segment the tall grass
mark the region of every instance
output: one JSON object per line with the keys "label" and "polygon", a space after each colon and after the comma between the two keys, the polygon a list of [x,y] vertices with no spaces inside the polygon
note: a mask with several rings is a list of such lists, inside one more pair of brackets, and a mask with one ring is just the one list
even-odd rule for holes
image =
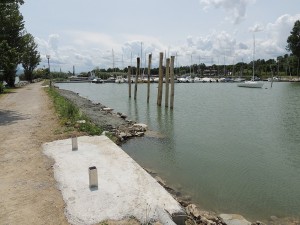
{"label": "tall grass", "polygon": [[[96,125],[92,123],[88,117],[81,113],[80,109],[74,104],[70,101],[63,97],[57,92],[55,88],[49,88],[48,91],[49,96],[52,98],[56,112],[58,113],[61,123],[62,123],[67,126],[72,127],[79,130],[79,131],[84,132],[90,135],[100,135],[103,131],[103,129]],[[79,121],[84,121],[82,120],[86,121],[83,123],[79,123]]]}

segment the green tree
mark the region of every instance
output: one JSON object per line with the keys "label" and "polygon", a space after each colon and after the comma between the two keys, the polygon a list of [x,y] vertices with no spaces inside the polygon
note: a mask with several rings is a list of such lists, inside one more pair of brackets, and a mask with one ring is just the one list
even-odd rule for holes
{"label": "green tree", "polygon": [[33,78],[33,70],[37,67],[40,62],[41,61],[39,52],[37,50],[38,47],[34,40],[34,37],[30,34],[25,34],[23,38],[25,43],[24,46],[22,58],[22,65],[24,69],[24,71],[25,79],[30,82],[32,82]]}
{"label": "green tree", "polygon": [[296,56],[298,58],[297,61],[297,75],[299,75],[299,68],[300,50],[300,20],[297,20],[295,23],[293,28],[290,34],[290,35],[287,40],[287,44],[286,48],[287,50],[292,52],[292,54]]}
{"label": "green tree", "polygon": [[3,80],[6,81],[9,86],[14,86],[16,70],[17,70],[17,66],[19,62],[19,54],[16,48],[11,48],[7,42],[8,41],[3,41],[1,42],[0,43],[0,70],[3,70]]}
{"label": "green tree", "polygon": [[23,17],[19,10],[19,6],[24,3],[23,0],[2,0],[0,4],[0,65],[0,70],[4,70],[4,79],[8,84],[10,86],[14,86],[16,69],[17,69],[17,65],[21,62],[21,54],[23,50],[24,42],[23,44],[24,24]]}
{"label": "green tree", "polygon": [[290,35],[287,40],[287,44],[286,48],[289,52],[290,51],[299,58],[300,58],[300,20],[297,20],[295,23],[293,28],[290,34]]}

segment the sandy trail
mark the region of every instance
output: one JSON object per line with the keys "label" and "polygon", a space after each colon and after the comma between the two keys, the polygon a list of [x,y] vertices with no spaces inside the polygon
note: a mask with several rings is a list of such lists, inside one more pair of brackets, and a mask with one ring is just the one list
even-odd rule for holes
{"label": "sandy trail", "polygon": [[58,135],[53,134],[59,129],[58,121],[53,109],[52,104],[44,90],[42,90],[41,83],[35,83],[27,86],[0,98],[0,224],[68,224],[64,215],[64,203],[60,192],[56,187],[56,182],[53,176],[53,171],[51,166],[54,162],[42,154],[41,143],[57,139]]}

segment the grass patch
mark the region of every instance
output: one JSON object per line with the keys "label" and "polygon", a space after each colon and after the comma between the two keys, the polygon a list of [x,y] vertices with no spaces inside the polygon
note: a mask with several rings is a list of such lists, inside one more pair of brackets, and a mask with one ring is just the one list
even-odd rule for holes
{"label": "grass patch", "polygon": [[[49,95],[52,99],[54,104],[55,109],[59,116],[60,120],[61,123],[66,126],[65,132],[68,132],[74,130],[72,129],[77,130],[81,132],[83,132],[89,135],[99,135],[104,131],[100,127],[92,123],[88,117],[83,114],[82,113],[78,107],[70,101],[63,97],[57,92],[55,88],[48,88],[47,91]],[[78,121],[86,121],[84,122],[78,123],[80,122]]]}
{"label": "grass patch", "polygon": [[14,93],[17,88],[5,87],[4,86],[0,93],[0,98],[6,94],[13,93]]}
{"label": "grass patch", "polygon": [[17,89],[16,87],[8,87],[4,88],[4,89],[3,93],[6,94],[15,92]]}

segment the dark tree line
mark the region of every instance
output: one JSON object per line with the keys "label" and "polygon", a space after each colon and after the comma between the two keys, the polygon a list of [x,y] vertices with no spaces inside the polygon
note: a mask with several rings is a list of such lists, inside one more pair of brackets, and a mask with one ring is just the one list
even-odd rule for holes
{"label": "dark tree line", "polygon": [[[233,77],[244,76],[252,76],[253,62],[246,63],[242,62],[239,62],[233,65],[207,65],[203,63],[199,64],[194,64],[190,66],[181,66],[175,68],[175,73],[177,76],[186,75],[192,74],[192,76],[227,76]],[[299,67],[298,62],[298,58],[293,54],[286,54],[283,56],[278,56],[276,60],[274,59],[264,60],[266,59],[258,59],[254,61],[255,67],[255,75],[259,77],[281,76],[298,75],[298,69]],[[127,74],[128,70],[127,67],[122,70],[118,68],[112,68],[104,69],[96,68],[92,71],[96,74],[95,75],[102,78],[106,78],[110,74],[118,74],[120,73]],[[151,68],[151,75],[157,75],[159,71],[159,68]],[[147,68],[141,68],[141,74],[148,75]],[[131,67],[131,72],[134,76],[136,73],[136,67]]]}

